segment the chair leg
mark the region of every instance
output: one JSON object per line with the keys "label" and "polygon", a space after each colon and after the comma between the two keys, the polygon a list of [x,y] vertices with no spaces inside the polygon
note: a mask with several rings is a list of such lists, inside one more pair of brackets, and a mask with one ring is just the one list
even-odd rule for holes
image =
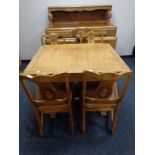
{"label": "chair leg", "polygon": [[41,123],[40,134],[42,138],[44,136],[43,129],[43,124],[44,126],[43,122],[44,122],[43,112],[41,112]]}
{"label": "chair leg", "polygon": [[43,112],[41,112],[41,123],[43,127],[44,118],[43,115],[44,117]]}
{"label": "chair leg", "polygon": [[112,109],[111,112],[111,118],[113,122],[114,114],[114,109]]}
{"label": "chair leg", "polygon": [[117,107],[114,112],[112,123],[112,135],[114,135],[116,127],[116,124],[118,116],[119,111],[119,107]]}
{"label": "chair leg", "polygon": [[74,132],[73,121],[73,113],[71,108],[70,106],[69,112],[69,116],[70,128],[71,134],[72,136]]}
{"label": "chair leg", "polygon": [[35,115],[38,125],[40,136],[43,137],[44,136],[43,129],[43,113],[40,114],[38,110],[35,108],[34,107],[34,111]]}
{"label": "chair leg", "polygon": [[84,135],[86,128],[86,115],[85,106],[82,106],[82,132]]}

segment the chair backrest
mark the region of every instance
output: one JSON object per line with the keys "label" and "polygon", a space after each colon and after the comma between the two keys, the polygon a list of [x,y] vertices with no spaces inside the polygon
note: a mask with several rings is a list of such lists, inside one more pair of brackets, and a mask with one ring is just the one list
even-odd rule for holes
{"label": "chair backrest", "polygon": [[86,32],[84,31],[78,31],[76,35],[76,36],[80,41],[80,43],[83,43],[86,38]]}
{"label": "chair backrest", "polygon": [[[38,103],[43,103],[45,102],[45,98],[41,99],[36,99],[32,93],[29,86],[28,85],[26,81],[30,81],[36,85],[37,87],[42,88],[43,86],[47,86],[51,88],[50,89],[51,91],[57,94],[60,92],[57,92],[57,91],[53,85],[53,83],[59,82],[64,83],[65,83],[65,90],[66,88],[65,93],[66,91],[65,98],[66,100],[69,99],[70,95],[69,77],[69,74],[68,73],[64,73],[48,75],[25,75],[21,73],[20,73],[19,77],[24,89],[25,90],[28,97],[32,104],[34,105]],[[48,100],[49,102],[51,101],[49,100]],[[60,100],[61,102],[61,99]]]}
{"label": "chair backrest", "polygon": [[53,45],[58,44],[58,39],[62,38],[63,39],[62,43],[65,43],[65,34],[61,34],[53,33],[52,31],[52,33],[44,35],[41,36],[41,41],[42,45],[51,44]]}
{"label": "chair backrest", "polygon": [[90,31],[86,33],[86,39],[88,43],[94,43],[95,41],[95,37],[100,37],[101,39],[101,43],[105,42],[104,41],[104,37],[106,33],[107,32],[100,32]]}
{"label": "chair backrest", "polygon": [[[115,102],[120,102],[124,96],[128,86],[130,79],[131,79],[132,71],[130,71],[126,73],[118,73],[120,72],[114,73],[96,73],[92,71],[85,71],[83,74],[83,99],[84,101],[86,96],[87,90],[87,83],[90,81],[97,81],[101,82],[101,85],[103,82],[103,87],[105,87],[110,90],[111,90],[112,85],[117,83],[115,82],[121,79],[125,79],[125,80],[121,89],[118,93],[118,96],[115,98],[111,98],[109,101],[109,98],[102,98],[97,100],[100,101],[104,103]],[[109,95],[107,97],[111,95],[109,93]],[[92,100],[94,100],[93,98]]]}
{"label": "chair backrest", "polygon": [[94,31],[90,31],[86,33],[86,39],[88,43],[94,43],[95,42],[95,38],[96,34]]}
{"label": "chair backrest", "polygon": [[105,33],[103,32],[96,32],[91,30],[91,31],[86,32],[84,31],[80,31],[77,33],[77,37],[80,39],[80,43],[83,43],[84,41],[88,43],[94,43],[95,41],[95,37],[101,37],[101,43],[103,43],[104,39],[104,37]]}

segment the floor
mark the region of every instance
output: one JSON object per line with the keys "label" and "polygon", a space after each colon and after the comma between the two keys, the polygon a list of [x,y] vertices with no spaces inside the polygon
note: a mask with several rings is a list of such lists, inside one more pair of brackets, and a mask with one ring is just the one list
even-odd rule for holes
{"label": "floor", "polygon": [[[117,128],[114,136],[110,135],[107,129],[107,117],[102,117],[97,113],[87,113],[87,130],[85,134],[81,134],[80,125],[81,119],[78,110],[79,110],[77,104],[75,104],[75,134],[72,136],[70,136],[68,128],[68,114],[58,114],[56,119],[50,119],[49,117],[45,117],[45,130],[44,128],[45,138],[39,138],[36,121],[29,101],[21,85],[20,86],[19,102],[20,116],[19,122],[20,136],[20,155],[134,155],[135,153],[135,77],[133,73],[133,77],[128,88],[126,95],[123,100],[117,124]],[[135,69],[135,58],[123,58],[124,60],[134,72]],[[26,67],[27,63],[23,63],[20,67],[20,72]]]}

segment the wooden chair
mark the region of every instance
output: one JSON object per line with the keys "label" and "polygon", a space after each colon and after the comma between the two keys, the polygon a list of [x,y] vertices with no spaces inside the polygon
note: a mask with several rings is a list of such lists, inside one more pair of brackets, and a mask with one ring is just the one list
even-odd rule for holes
{"label": "wooden chair", "polygon": [[88,43],[94,43],[95,42],[95,38],[96,34],[94,31],[90,31],[86,33],[86,39]]}
{"label": "wooden chair", "polygon": [[61,40],[62,43],[65,43],[65,34],[49,33],[51,34],[42,35],[41,37],[41,41],[42,45],[50,44],[53,45],[60,43],[58,40],[62,39]]}
{"label": "wooden chair", "polygon": [[[68,73],[60,73],[62,74],[50,75],[28,75],[20,74],[20,80],[32,105],[36,119],[38,124],[40,136],[43,137],[43,116],[44,114],[48,114],[62,112],[67,112],[69,113],[70,123],[71,134],[73,134],[73,118],[71,104],[72,97],[72,93],[70,89],[69,81],[69,77]],[[30,88],[27,83],[27,81],[30,81],[35,84],[36,88],[36,95],[34,96]],[[63,88],[62,86],[62,82],[64,86]]]}
{"label": "wooden chair", "polygon": [[[100,74],[102,73],[96,73],[88,71],[85,71],[83,74],[83,94],[82,113],[82,132],[85,133],[86,127],[86,111],[97,111],[101,112],[104,111],[111,112],[112,118],[112,135],[114,134],[115,130],[116,122],[118,115],[122,99],[125,94],[126,91],[131,77],[132,72],[124,73],[106,73]],[[118,93],[117,85],[117,81],[123,79],[124,83],[121,90]],[[94,82],[89,82],[91,81],[96,81]]]}
{"label": "wooden chair", "polygon": [[84,31],[78,31],[76,35],[76,36],[80,41],[80,43],[83,43],[85,41],[86,37],[86,32]]}
{"label": "wooden chair", "polygon": [[104,39],[104,37],[105,33],[103,32],[98,32],[90,31],[86,33],[86,39],[88,43],[94,43],[95,41],[95,37],[101,37],[101,43],[103,43]]}
{"label": "wooden chair", "polygon": [[104,41],[104,37],[106,33],[102,32],[97,32],[90,30],[92,31],[85,32],[87,31],[80,31],[77,33],[77,37],[80,41],[80,43],[86,43],[84,42],[89,43],[94,43],[95,41],[95,37],[101,37],[101,43],[105,42]]}

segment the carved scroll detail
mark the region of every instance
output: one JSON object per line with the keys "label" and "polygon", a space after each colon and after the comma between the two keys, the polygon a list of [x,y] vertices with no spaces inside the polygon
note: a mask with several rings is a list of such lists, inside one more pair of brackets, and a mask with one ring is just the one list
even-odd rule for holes
{"label": "carved scroll detail", "polygon": [[90,43],[94,43],[95,38],[95,34],[96,35],[94,31],[89,31],[88,33],[87,31],[86,37],[88,38],[86,38],[89,44]]}
{"label": "carved scroll detail", "polygon": [[108,11],[108,17],[107,15],[108,21],[109,24],[110,22],[110,20],[112,16],[112,12],[110,11]]}
{"label": "carved scroll detail", "polygon": [[48,14],[48,18],[51,22],[53,20],[53,16],[51,12],[49,12]]}

